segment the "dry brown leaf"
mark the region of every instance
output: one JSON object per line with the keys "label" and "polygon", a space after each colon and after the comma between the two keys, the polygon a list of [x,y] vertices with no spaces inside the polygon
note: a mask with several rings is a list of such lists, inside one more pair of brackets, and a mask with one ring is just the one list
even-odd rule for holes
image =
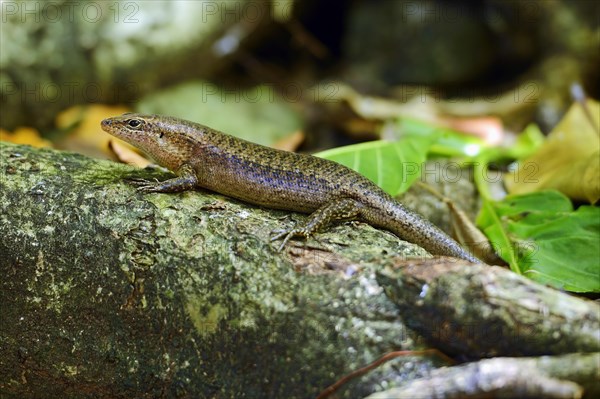
{"label": "dry brown leaf", "polygon": [[303,131],[298,130],[293,133],[275,142],[272,146],[274,148],[287,151],[296,151],[305,139],[305,135]]}
{"label": "dry brown leaf", "polygon": [[475,256],[490,265],[495,265],[504,266],[506,264],[496,253],[493,247],[488,239],[485,235],[466,214],[461,208],[454,204],[452,200],[445,198],[444,200],[450,211],[453,234],[457,241],[467,248]]}
{"label": "dry brown leaf", "polygon": [[493,247],[485,235],[475,224],[460,207],[449,198],[445,196],[426,183],[417,182],[418,186],[426,190],[446,204],[450,212],[452,230],[454,238],[462,245],[478,258],[491,265],[507,265],[495,252]]}
{"label": "dry brown leaf", "polygon": [[[337,89],[334,99],[346,101],[356,114],[367,120],[381,120],[403,118],[414,118],[444,128],[448,128],[480,137],[489,145],[498,145],[504,140],[504,130],[502,119],[496,116],[489,116],[482,112],[482,116],[457,116],[443,111],[442,103],[444,102],[424,94],[413,97],[407,100],[369,96],[358,93],[351,87],[341,83],[336,85]],[[466,104],[471,102],[467,100],[462,103]]]}
{"label": "dry brown leaf", "polygon": [[135,151],[129,146],[124,146],[122,140],[111,139],[108,144],[109,148],[120,162],[144,168],[153,163]]}

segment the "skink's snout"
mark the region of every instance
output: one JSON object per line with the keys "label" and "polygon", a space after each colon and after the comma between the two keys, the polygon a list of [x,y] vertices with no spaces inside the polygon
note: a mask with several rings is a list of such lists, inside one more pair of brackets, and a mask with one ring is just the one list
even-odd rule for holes
{"label": "skink's snout", "polygon": [[101,127],[105,130],[109,127],[111,126],[112,122],[110,119],[105,119],[101,121]]}

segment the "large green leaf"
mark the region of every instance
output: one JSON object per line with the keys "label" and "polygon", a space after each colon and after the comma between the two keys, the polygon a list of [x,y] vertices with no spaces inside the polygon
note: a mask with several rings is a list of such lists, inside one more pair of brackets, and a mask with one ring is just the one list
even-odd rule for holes
{"label": "large green leaf", "polygon": [[313,154],[316,156],[335,161],[348,167],[364,175],[391,195],[395,196],[407,190],[414,181],[420,176],[421,166],[425,162],[428,151],[431,145],[436,139],[436,134],[427,136],[410,136],[395,142],[381,141],[376,141],[341,147]]}
{"label": "large green leaf", "polygon": [[485,145],[482,140],[453,130],[436,126],[426,122],[408,118],[400,118],[395,126],[395,131],[400,138],[397,142],[377,141],[341,147],[321,152],[314,155],[335,161],[349,167],[365,176],[394,196],[404,193],[420,175],[421,167],[426,160],[428,155],[469,157],[479,153]]}
{"label": "large green leaf", "polygon": [[573,211],[573,207],[571,201],[565,196],[555,191],[545,191],[543,192],[538,192],[527,195],[517,196],[508,196],[502,201],[496,203],[495,206],[499,213],[503,216],[515,217],[521,214],[528,214],[533,210],[548,212],[569,212]]}
{"label": "large green leaf", "polygon": [[488,238],[490,243],[498,255],[508,263],[513,271],[522,275],[516,252],[506,230],[505,229],[496,210],[492,201],[487,200],[483,200],[482,208],[477,219],[477,224],[482,230]]}
{"label": "large green leaf", "polygon": [[554,190],[524,195],[507,196],[503,201],[495,202],[486,200],[478,218],[478,222],[498,250],[500,256],[510,264],[512,270],[536,281],[574,292],[600,292],[600,208],[591,206],[583,206],[574,211],[568,198]]}

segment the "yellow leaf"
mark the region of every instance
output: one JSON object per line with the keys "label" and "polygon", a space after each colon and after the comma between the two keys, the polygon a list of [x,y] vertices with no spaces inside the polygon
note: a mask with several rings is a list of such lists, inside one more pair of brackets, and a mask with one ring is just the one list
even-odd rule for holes
{"label": "yellow leaf", "polygon": [[585,102],[589,112],[588,114],[580,103],[574,103],[561,121],[551,132],[537,153],[526,159],[520,161],[517,169],[506,175],[505,180],[506,187],[511,194],[524,194],[547,189],[556,189],[573,199],[584,200],[594,203],[600,199],[600,133],[597,128],[600,124],[600,103],[589,99]]}
{"label": "yellow leaf", "polygon": [[[60,129],[72,129],[68,136],[56,144],[60,149],[65,149],[81,153],[95,157],[107,158],[113,155],[109,148],[109,140],[117,141],[117,139],[103,131],[100,126],[101,120],[109,117],[123,114],[131,110],[122,106],[109,106],[98,104],[92,105],[76,106],[69,108],[58,115],[56,119],[56,126]],[[124,142],[120,141],[121,145],[128,147],[130,146]]]}
{"label": "yellow leaf", "polygon": [[33,128],[27,127],[18,127],[13,133],[0,129],[0,140],[5,141],[11,142],[17,144],[24,144],[29,145],[35,147],[52,147],[52,143],[47,140],[42,138],[37,130]]}

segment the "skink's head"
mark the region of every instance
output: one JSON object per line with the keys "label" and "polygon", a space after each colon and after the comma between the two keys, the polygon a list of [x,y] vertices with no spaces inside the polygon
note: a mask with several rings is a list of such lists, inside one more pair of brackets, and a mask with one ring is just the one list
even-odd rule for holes
{"label": "skink's head", "polygon": [[194,149],[193,142],[190,135],[194,130],[189,122],[175,118],[156,115],[148,115],[132,113],[127,113],[120,116],[105,119],[101,122],[101,126],[104,131],[133,145],[143,151],[158,163],[174,171],[178,170],[182,163],[186,162]]}
{"label": "skink's head", "polygon": [[162,134],[164,137],[163,128],[160,123],[162,117],[155,115],[147,115],[131,113],[126,113],[122,115],[105,119],[100,123],[103,130],[140,148],[142,143],[152,140],[154,136],[160,137]]}

